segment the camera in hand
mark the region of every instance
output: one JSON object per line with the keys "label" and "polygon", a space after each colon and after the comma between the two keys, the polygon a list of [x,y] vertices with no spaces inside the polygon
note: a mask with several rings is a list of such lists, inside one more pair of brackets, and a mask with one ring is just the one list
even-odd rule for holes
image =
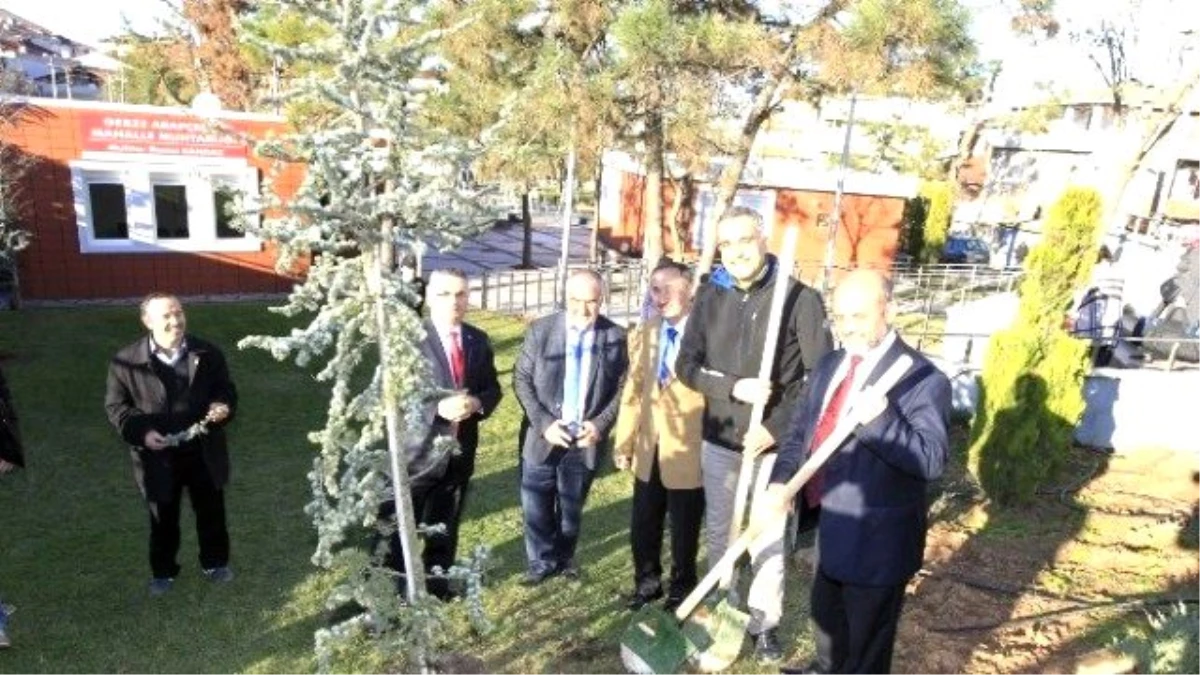
{"label": "camera in hand", "polygon": [[571,422],[564,422],[562,425],[573,442],[578,440],[583,434],[583,430],[582,425],[578,422],[573,421]]}

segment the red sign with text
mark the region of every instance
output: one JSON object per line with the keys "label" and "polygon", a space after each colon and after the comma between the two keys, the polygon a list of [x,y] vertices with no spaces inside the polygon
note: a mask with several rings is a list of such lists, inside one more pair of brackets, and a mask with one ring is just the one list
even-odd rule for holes
{"label": "red sign with text", "polygon": [[214,123],[194,117],[145,113],[95,111],[81,111],[79,116],[84,151],[202,157],[207,158],[247,158],[249,146],[227,120]]}

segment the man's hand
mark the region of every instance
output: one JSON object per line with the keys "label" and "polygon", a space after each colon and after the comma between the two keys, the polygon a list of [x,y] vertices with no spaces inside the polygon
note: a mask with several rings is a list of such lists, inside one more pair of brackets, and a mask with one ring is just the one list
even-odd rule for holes
{"label": "man's hand", "polygon": [[570,434],[560,421],[555,421],[546,428],[543,433],[543,438],[553,446],[564,447],[569,447],[573,440]]}
{"label": "man's hand", "polygon": [[150,430],[145,435],[143,441],[143,446],[153,451],[159,451],[169,446],[164,436],[155,430]]}
{"label": "man's hand", "polygon": [[856,421],[860,424],[868,424],[884,412],[889,405],[887,397],[881,393],[868,390],[859,397],[854,400],[853,407],[853,412]]}
{"label": "man's hand", "polygon": [[770,525],[786,519],[791,506],[791,499],[786,498],[786,485],[781,483],[771,483],[764,492],[754,498],[751,516],[751,527],[760,531]]}
{"label": "man's hand", "polygon": [[632,457],[625,455],[614,455],[614,463],[618,471],[626,471],[632,469]]}
{"label": "man's hand", "polygon": [[451,422],[460,422],[475,414],[481,407],[481,403],[478,398],[464,393],[459,393],[440,399],[437,405],[437,415]]}
{"label": "man's hand", "polygon": [[220,402],[212,402],[209,407],[205,419],[209,422],[214,423],[218,423],[222,422],[228,418],[230,414],[230,408],[226,403]]}
{"label": "man's hand", "polygon": [[755,457],[769,449],[775,445],[775,440],[772,434],[762,424],[756,424],[749,429],[743,437],[742,442],[744,451]]}
{"label": "man's hand", "polygon": [[6,474],[18,468],[15,464],[8,462],[4,460],[0,460],[0,475]]}
{"label": "man's hand", "polygon": [[743,378],[736,381],[731,393],[734,399],[751,404],[766,404],[772,394],[772,384],[770,380],[754,378]]}
{"label": "man's hand", "polygon": [[584,421],[580,426],[579,436],[575,440],[577,445],[583,447],[591,447],[599,443],[600,439],[600,435],[596,426],[590,421]]}

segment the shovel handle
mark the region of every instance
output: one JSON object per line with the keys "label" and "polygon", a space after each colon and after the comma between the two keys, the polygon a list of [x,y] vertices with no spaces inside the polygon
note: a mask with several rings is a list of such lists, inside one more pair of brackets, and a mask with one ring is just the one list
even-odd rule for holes
{"label": "shovel handle", "polygon": [[[703,599],[721,580],[728,570],[733,568],[742,554],[746,552],[762,530],[762,521],[752,518],[749,527],[729,546],[724,554],[676,609],[675,616],[680,621],[685,620],[696,608]],[[796,473],[785,485],[785,502],[794,499],[804,485],[825,463],[851,434],[858,425],[852,408],[842,415],[834,429],[816,451],[812,453]],[[871,388],[867,393],[884,395],[894,387],[912,366],[912,357],[903,353]]]}

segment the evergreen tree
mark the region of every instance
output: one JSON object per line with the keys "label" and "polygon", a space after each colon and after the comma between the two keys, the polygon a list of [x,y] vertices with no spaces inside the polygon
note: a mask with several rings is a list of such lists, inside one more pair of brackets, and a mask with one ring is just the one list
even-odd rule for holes
{"label": "evergreen tree", "polygon": [[992,336],[980,382],[980,399],[971,433],[969,468],[991,498],[1002,504],[1027,502],[1060,467],[1071,444],[1074,430],[1085,409],[1082,387],[1089,365],[1089,343],[1072,337],[1064,328],[1065,313],[1075,293],[1089,277],[1100,232],[1101,199],[1095,189],[1069,188],[1049,212],[1043,238],[1026,259],[1026,273],[1019,290],[1021,298],[1018,317],[1011,327]]}
{"label": "evergreen tree", "polygon": [[925,217],[921,232],[922,239],[920,247],[922,258],[920,262],[937,263],[944,247],[952,220],[954,193],[952,186],[947,181],[923,181],[920,187],[918,199],[925,203]]}
{"label": "evergreen tree", "polygon": [[[263,220],[247,220],[246,228],[278,244],[281,270],[300,260],[311,261],[307,273],[278,312],[309,321],[286,336],[249,336],[239,346],[263,348],[279,359],[292,358],[301,368],[323,361],[316,378],[332,387],[325,427],[309,436],[319,449],[309,476],[314,498],[307,508],[319,536],[313,562],[336,573],[329,608],[355,600],[366,612],[316,634],[317,656],[327,671],[337,646],[353,636],[369,635],[388,667],[427,668],[439,642],[440,603],[426,595],[403,450],[405,440],[425,437],[420,405],[427,397],[445,394],[431,390],[428,368],[418,349],[425,332],[412,306],[415,289],[395,271],[394,252],[430,243],[440,248],[459,245],[463,237],[477,232],[492,216],[476,192],[462,185],[459,178],[475,150],[431,123],[421,108],[431,85],[425,65],[447,33],[425,23],[429,6],[416,0],[273,0],[259,4],[263,11],[299,13],[321,38],[298,46],[263,43],[257,47],[290,67],[302,62],[306,71],[283,96],[284,101],[323,110],[325,114],[299,122],[295,132],[260,143],[257,151],[284,164],[302,162],[306,173],[298,190],[284,201],[269,184],[263,192]],[[403,608],[393,573],[384,564],[381,551],[363,551],[363,534],[390,525],[376,521],[381,501],[395,498],[407,580]],[[480,558],[450,573],[466,577],[473,618],[481,619],[478,591]],[[452,441],[437,450],[453,452]]]}

